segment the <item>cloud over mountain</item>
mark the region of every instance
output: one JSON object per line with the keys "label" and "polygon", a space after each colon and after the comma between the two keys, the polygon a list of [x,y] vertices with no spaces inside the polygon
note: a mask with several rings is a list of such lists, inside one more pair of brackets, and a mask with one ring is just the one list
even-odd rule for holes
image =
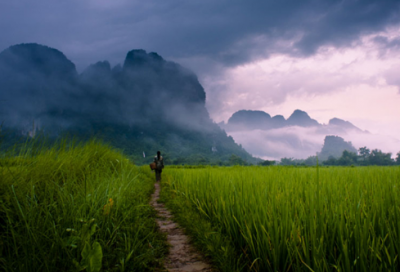
{"label": "cloud over mountain", "polygon": [[58,50],[37,44],[19,44],[11,47],[0,53],[0,120],[4,128],[9,130],[16,138],[35,134],[38,128],[53,139],[63,133],[71,133],[81,139],[92,137],[98,137],[115,146],[125,150],[138,161],[146,161],[143,154],[162,149],[169,163],[221,163],[229,161],[230,156],[234,154],[242,159],[254,162],[256,159],[252,157],[212,121],[205,106],[205,92],[194,73],[176,63],[165,60],[156,53],[148,53],[143,50],[132,50],[128,52],[123,65],[112,68],[108,61],[101,61],[91,65],[80,74],[75,70],[75,65]]}
{"label": "cloud over mountain", "polygon": [[[388,136],[372,134],[359,128],[347,121],[336,118],[332,118],[328,124],[320,124],[309,116],[306,112],[299,110],[295,110],[287,120],[282,116],[278,115],[271,118],[269,114],[262,111],[241,110],[233,114],[226,124],[220,122],[220,126],[239,143],[252,154],[261,158],[278,160],[283,157],[303,159],[312,156],[321,151],[326,135],[337,135],[352,143],[357,149],[363,146],[367,146],[371,148],[378,148],[395,155],[400,149],[400,140]],[[328,158],[323,156],[323,160]],[[274,119],[280,120],[274,122]],[[328,139],[337,139],[333,137]]]}
{"label": "cloud over mountain", "polygon": [[22,44],[13,46],[0,53],[0,65],[1,99],[4,105],[2,111],[6,124],[17,126],[35,119],[45,126],[52,126],[70,123],[83,124],[87,121],[99,121],[103,122],[132,124],[154,120],[188,126],[199,125],[203,122],[211,123],[205,106],[205,93],[196,76],[188,70],[175,63],[166,61],[156,53],[147,53],[143,50],[131,50],[126,56],[124,65],[120,70],[117,66],[113,70],[107,61],[99,62],[90,66],[79,76],[74,64],[70,61],[58,50],[36,44]]}
{"label": "cloud over mountain", "polygon": [[[377,129],[376,120],[385,116],[385,110],[390,110],[393,116],[399,115],[396,105],[399,101],[399,46],[400,2],[396,0],[340,1],[291,0],[279,1],[270,0],[253,2],[233,1],[187,1],[173,0],[164,2],[115,0],[79,1],[22,0],[1,2],[0,26],[3,30],[0,48],[5,48],[10,45],[30,41],[51,45],[67,54],[81,72],[90,64],[106,58],[112,67],[116,66],[131,48],[144,48],[154,51],[195,71],[207,93],[207,108],[214,121],[226,120],[234,112],[242,108],[270,110],[270,114],[287,114],[296,107],[319,113],[315,118],[326,120],[330,115],[364,122],[370,131],[372,125]],[[378,114],[365,109],[362,104],[370,104],[376,101],[381,106]],[[354,105],[355,110],[350,111],[343,98],[349,98],[347,103],[361,97],[363,101]],[[399,134],[391,128],[399,125],[393,117],[385,127],[394,135]]]}
{"label": "cloud over mountain", "polygon": [[219,124],[228,131],[249,130],[259,129],[262,130],[267,130],[279,128],[296,126],[301,127],[313,127],[317,128],[317,131],[328,133],[330,130],[333,134],[336,131],[347,131],[354,130],[358,132],[363,132],[363,131],[347,121],[342,120],[338,118],[334,118],[330,120],[328,125],[322,125],[312,118],[304,111],[297,109],[291,114],[287,120],[281,115],[277,115],[272,117],[267,113],[263,111],[243,110],[236,112],[231,116],[226,124],[223,122]]}

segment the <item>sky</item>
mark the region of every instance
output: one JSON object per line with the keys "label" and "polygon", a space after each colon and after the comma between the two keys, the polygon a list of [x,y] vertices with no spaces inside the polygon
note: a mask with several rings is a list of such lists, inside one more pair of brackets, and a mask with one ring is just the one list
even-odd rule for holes
{"label": "sky", "polygon": [[237,110],[263,110],[272,115],[281,114],[287,118],[296,109],[304,110],[321,123],[327,123],[330,118],[336,117],[350,121],[357,126],[374,134],[380,134],[400,138],[400,24],[400,0],[301,0],[267,0],[263,1],[207,0],[198,1],[186,0],[152,1],[118,0],[34,0],[0,0],[0,51],[14,44],[34,42],[61,50],[76,66],[80,73],[89,65],[98,61],[108,60],[113,65],[122,63],[128,51],[139,48],[156,52],[168,60],[175,61],[195,72],[205,89],[207,97],[206,104],[211,116],[216,122],[225,121]]}

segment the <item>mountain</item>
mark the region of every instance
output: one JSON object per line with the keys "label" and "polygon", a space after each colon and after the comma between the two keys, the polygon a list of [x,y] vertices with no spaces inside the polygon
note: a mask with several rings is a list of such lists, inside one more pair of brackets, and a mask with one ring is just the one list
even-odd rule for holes
{"label": "mountain", "polygon": [[243,129],[267,129],[271,127],[272,127],[272,120],[271,116],[263,111],[242,110],[235,113],[229,118],[228,123],[232,128]]}
{"label": "mountain", "polygon": [[315,120],[310,118],[310,117],[306,112],[299,110],[295,110],[292,114],[287,120],[286,124],[288,125],[286,126],[296,126],[305,127],[320,126],[320,124]]}
{"label": "mountain", "polygon": [[286,124],[286,118],[285,120],[284,116],[280,115],[275,115],[277,116],[273,116],[271,122],[272,120],[271,124],[272,122],[272,128],[277,128],[284,127],[288,124]]}
{"label": "mountain", "polygon": [[77,76],[75,65],[69,60],[66,57],[63,53],[55,49],[37,44],[21,44],[12,46],[0,53],[0,60],[2,72],[14,72],[16,77],[17,76],[25,75],[27,78],[38,75],[42,75],[51,78],[65,79],[66,78],[73,78]]}
{"label": "mountain", "polygon": [[152,159],[144,158],[145,154],[155,154],[156,150],[161,150],[168,163],[220,163],[228,161],[233,154],[249,162],[257,161],[249,154],[211,120],[205,106],[205,93],[195,74],[176,63],[165,60],[156,53],[148,53],[143,50],[132,50],[128,52],[122,66],[118,65],[112,68],[108,61],[101,61],[91,65],[80,74],[76,71],[75,66],[62,52],[46,46],[35,44],[19,44],[0,52],[0,120],[9,133],[16,136],[35,135],[36,129],[54,138],[66,134],[72,134],[83,140],[94,136],[122,149],[139,163],[144,163]]}
{"label": "mountain", "polygon": [[[334,135],[349,139],[356,143],[358,147],[367,145],[371,142],[376,142],[376,136],[360,129],[349,122],[338,118],[332,118],[328,124],[321,124],[311,118],[306,112],[297,109],[286,119],[281,115],[277,115],[272,117],[267,113],[263,111],[241,110],[233,114],[227,123],[219,123],[220,127],[222,128],[247,150],[255,156],[270,160],[278,160],[282,158],[291,158],[304,159],[308,157],[313,156],[320,151],[323,146],[324,140],[327,135]],[[338,150],[341,156],[342,149]],[[328,146],[330,141],[328,137]]]}
{"label": "mountain", "polygon": [[49,119],[42,115],[46,112],[53,112],[62,111],[59,101],[63,101],[64,104],[71,102],[69,98],[78,94],[76,84],[78,77],[74,64],[69,60],[58,50],[36,44],[19,44],[11,47],[0,53],[0,89],[1,87],[0,100],[2,121],[10,125],[21,127],[31,124],[33,119]]}
{"label": "mountain", "polygon": [[267,130],[288,127],[292,127],[296,126],[301,127],[315,127],[326,134],[335,133],[336,130],[341,132],[353,130],[359,132],[365,132],[360,129],[349,122],[336,118],[331,119],[328,125],[323,125],[314,119],[313,119],[304,111],[297,109],[290,116],[287,120],[281,115],[277,115],[272,117],[267,113],[263,111],[241,110],[234,113],[228,120],[227,124],[221,123],[219,125],[228,131],[240,131],[260,129],[261,130]]}
{"label": "mountain", "polygon": [[343,130],[353,130],[357,132],[365,133],[366,132],[362,130],[355,126],[351,123],[347,121],[337,118],[333,118],[329,120],[329,126],[345,129]]}
{"label": "mountain", "polygon": [[353,146],[351,142],[347,142],[342,138],[338,136],[326,136],[324,142],[324,144],[321,151],[318,155],[320,161],[324,161],[328,159],[330,157],[336,158],[336,159],[342,156],[343,151],[346,150],[357,154],[357,149]]}

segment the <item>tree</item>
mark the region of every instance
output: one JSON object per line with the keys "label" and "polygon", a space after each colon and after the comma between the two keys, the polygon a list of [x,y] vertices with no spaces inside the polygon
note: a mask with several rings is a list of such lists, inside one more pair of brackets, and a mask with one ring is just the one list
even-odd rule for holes
{"label": "tree", "polygon": [[338,165],[342,165],[347,166],[353,165],[357,163],[357,154],[352,152],[350,152],[346,150],[344,150],[341,157],[337,160],[338,164]]}
{"label": "tree", "polygon": [[311,156],[307,158],[304,162],[305,165],[309,166],[313,166],[317,164],[317,156]]}
{"label": "tree", "polygon": [[366,146],[364,147],[359,148],[358,152],[359,152],[361,159],[362,157],[364,162],[370,154],[370,148],[369,150]]}
{"label": "tree", "polygon": [[243,160],[243,159],[238,156],[234,154],[233,153],[229,159],[229,165],[247,165],[247,162]]}
{"label": "tree", "polygon": [[277,162],[273,160],[265,160],[260,162],[259,161],[258,165],[263,166],[268,166],[273,165]]}
{"label": "tree", "polygon": [[398,152],[397,155],[396,160],[396,164],[400,165],[400,152]]}
{"label": "tree", "polygon": [[329,165],[334,166],[332,165],[337,165],[338,162],[337,159],[336,160],[333,156],[329,156],[327,160],[322,163],[325,165]]}
{"label": "tree", "polygon": [[383,153],[381,150],[375,149],[371,151],[371,153],[368,158],[369,164],[374,165],[390,165],[394,164],[394,162],[391,158],[391,153]]}
{"label": "tree", "polygon": [[280,164],[283,165],[294,165],[296,164],[294,160],[294,158],[288,158],[284,157],[286,158],[281,158]]}

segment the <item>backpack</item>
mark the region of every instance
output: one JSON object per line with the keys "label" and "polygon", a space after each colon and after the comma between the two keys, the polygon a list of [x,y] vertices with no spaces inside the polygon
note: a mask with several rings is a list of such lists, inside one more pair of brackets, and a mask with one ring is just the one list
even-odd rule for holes
{"label": "backpack", "polygon": [[162,162],[163,159],[161,155],[160,160],[156,160],[156,169],[158,170],[162,170],[163,166],[163,160]]}

